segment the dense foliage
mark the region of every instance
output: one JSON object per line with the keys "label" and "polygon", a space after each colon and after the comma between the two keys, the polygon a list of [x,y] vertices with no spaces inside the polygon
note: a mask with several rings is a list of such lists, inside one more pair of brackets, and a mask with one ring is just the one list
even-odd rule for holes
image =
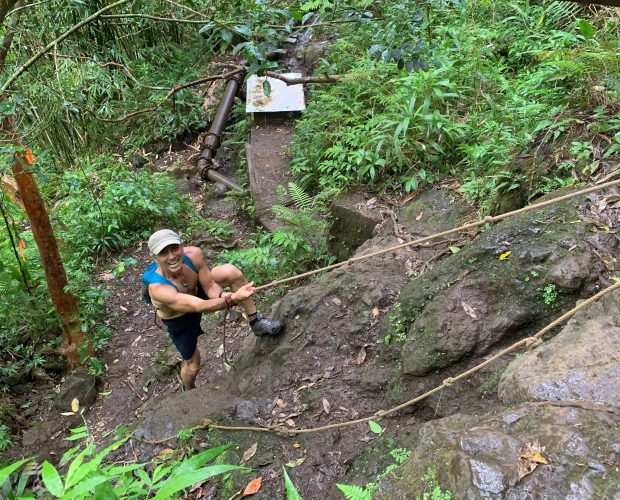
{"label": "dense foliage", "polygon": [[[12,84],[0,103],[2,117],[12,115],[22,142],[35,153],[34,173],[49,210],[73,291],[80,296],[82,323],[92,345],[101,350],[110,333],[100,322],[106,291],[94,275],[109,258],[116,257],[115,274],[136,263],[121,256],[124,248],[166,223],[185,228],[186,237],[206,231],[217,239],[232,239],[232,230],[224,223],[197,218],[168,175],[148,173],[132,166],[132,157],[147,150],[156,154],[207,127],[216,101],[213,89],[173,88],[203,76],[224,73],[244,57],[250,73],[278,69],[267,53],[314,23],[315,38],[332,41],[313,67],[315,74],[342,75],[335,84],[312,87],[306,112],[298,122],[292,149],[295,182],[288,187],[293,206],[278,205],[274,210],[287,229],[256,234],[239,249],[221,253],[217,262],[234,262],[257,282],[266,282],[328,263],[326,205],[335,192],[357,186],[385,192],[407,192],[450,178],[467,198],[488,212],[496,195],[519,192],[523,200],[587,179],[620,157],[620,15],[617,10],[565,2],[516,0],[388,0],[383,2],[314,0],[292,4],[264,1],[140,0],[108,12],[51,49]],[[58,357],[59,331],[30,227],[8,174],[16,147],[3,136],[0,161],[0,318],[0,343],[0,389],[6,394],[18,378]],[[105,6],[107,2],[51,0],[16,7],[3,21],[0,84],[61,34]],[[10,446],[15,407],[8,413],[0,403],[0,452]],[[236,111],[231,144],[244,142],[249,122]],[[66,486],[48,466],[46,475],[59,491]],[[114,482],[101,468],[101,484]],[[120,472],[136,482],[133,469]],[[101,364],[92,359],[91,369],[101,371]],[[314,49],[311,44],[303,49],[309,58]]]}
{"label": "dense foliage", "polygon": [[[488,210],[491,198],[498,193],[526,187],[529,198],[595,173],[600,163],[618,152],[620,81],[618,77],[618,15],[614,10],[591,8],[568,2],[478,2],[442,1],[416,2],[382,2],[374,22],[337,28],[342,32],[315,72],[347,75],[337,84],[314,89],[305,117],[298,124],[293,166],[303,185],[323,186],[361,184],[383,189],[416,190],[420,184],[431,184],[439,178],[457,177],[466,196]],[[538,154],[541,144],[560,139],[565,143],[555,164],[540,175],[533,160],[529,172],[517,167],[514,158],[531,150]]]}

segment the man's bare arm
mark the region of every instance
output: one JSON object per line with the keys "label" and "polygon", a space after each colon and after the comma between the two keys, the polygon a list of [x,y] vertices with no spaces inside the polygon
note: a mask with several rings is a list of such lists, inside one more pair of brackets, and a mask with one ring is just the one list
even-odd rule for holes
{"label": "man's bare arm", "polygon": [[[180,293],[172,286],[165,284],[152,284],[148,286],[151,299],[177,312],[183,313],[200,312],[212,312],[224,309],[228,306],[224,298],[217,298],[204,300],[189,294]],[[241,288],[231,295],[231,299],[236,302],[244,300],[250,297],[254,294],[254,288],[252,282]]]}

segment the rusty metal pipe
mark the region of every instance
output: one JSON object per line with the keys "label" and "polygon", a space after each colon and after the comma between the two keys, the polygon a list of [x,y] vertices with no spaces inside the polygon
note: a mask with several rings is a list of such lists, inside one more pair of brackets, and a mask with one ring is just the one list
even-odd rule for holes
{"label": "rusty metal pipe", "polygon": [[212,168],[208,168],[206,174],[207,178],[213,182],[217,182],[222,184],[231,190],[235,190],[243,192],[245,190],[232,180],[226,176],[218,172]]}
{"label": "rusty metal pipe", "polygon": [[224,128],[240,83],[243,79],[245,72],[240,72],[230,77],[227,81],[223,95],[210,128],[206,136],[204,145],[197,161],[197,165],[201,170],[201,178],[204,180],[214,180],[223,184],[232,189],[236,189],[241,190],[241,188],[233,181],[222,175],[213,171],[213,159],[216,155],[217,150],[221,144],[221,140],[220,135]]}

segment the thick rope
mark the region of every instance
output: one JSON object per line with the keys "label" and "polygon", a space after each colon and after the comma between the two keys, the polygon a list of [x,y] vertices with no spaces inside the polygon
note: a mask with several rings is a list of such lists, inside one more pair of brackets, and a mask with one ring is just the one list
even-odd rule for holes
{"label": "thick rope", "polygon": [[412,246],[419,245],[437,238],[459,232],[463,232],[475,228],[482,226],[488,223],[494,223],[519,214],[535,210],[576,197],[580,196],[603,189],[616,186],[620,186],[620,180],[616,180],[588,188],[509,212],[495,216],[486,216],[482,220],[472,223],[465,224],[459,227],[437,233],[415,240],[367,254],[351,258],[347,260],[318,269],[290,277],[268,283],[255,288],[256,292],[274,287],[279,285],[327,271],[383,254]]}
{"label": "thick rope", "polygon": [[[540,330],[535,335],[520,340],[472,368],[454,377],[447,378],[438,386],[402,404],[387,410],[379,410],[371,416],[312,428],[303,428],[299,429],[289,428],[277,425],[265,427],[247,426],[230,426],[215,424],[206,419],[200,424],[190,430],[209,429],[207,428],[222,430],[233,431],[269,432],[287,436],[319,432],[368,422],[372,420],[378,420],[397,412],[420,401],[445,388],[449,388],[459,381],[482,369],[494,361],[514,351],[520,347],[526,347],[535,348],[543,343],[542,336],[580,311],[605,295],[620,288],[620,280],[577,305],[572,309],[559,317]],[[156,441],[140,438],[135,438],[146,443],[156,445],[175,439],[176,435]]]}

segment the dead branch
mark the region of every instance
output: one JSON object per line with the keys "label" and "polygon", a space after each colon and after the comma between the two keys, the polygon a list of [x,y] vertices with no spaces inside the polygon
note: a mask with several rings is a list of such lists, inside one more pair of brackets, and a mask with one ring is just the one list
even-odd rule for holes
{"label": "dead branch", "polygon": [[73,59],[86,60],[92,62],[98,66],[103,68],[110,67],[117,67],[123,70],[133,82],[137,85],[141,87],[146,88],[153,90],[170,90],[169,87],[165,87],[155,86],[148,85],[141,82],[136,78],[128,67],[119,63],[115,62],[100,63],[95,60],[91,57],[87,56],[83,56],[63,54],[55,54],[54,57],[69,59]]}
{"label": "dead branch", "polygon": [[20,76],[32,65],[39,59],[47,53],[51,48],[55,47],[75,32],[92,21],[98,18],[104,13],[116,7],[129,2],[131,0],[119,0],[101,9],[68,30],[48,44],[40,51],[33,56],[13,73],[6,81],[0,89],[0,94],[3,94],[13,83]]}
{"label": "dead branch", "polygon": [[278,79],[284,82],[288,85],[315,83],[323,84],[330,83],[336,83],[340,79],[349,76],[348,74],[336,75],[311,76],[301,77],[293,78],[295,77],[287,77],[281,74],[269,71],[264,74],[269,77]]}
{"label": "dead branch", "polygon": [[19,6],[10,11],[6,14],[6,18],[12,15],[28,8],[40,5],[47,2],[49,0],[43,0],[41,1],[25,5]]}
{"label": "dead branch", "polygon": [[172,0],[165,0],[169,3],[182,9],[184,9],[196,15],[198,15],[204,18],[205,18],[209,17],[207,15],[194,10],[187,6],[178,3]]}
{"label": "dead branch", "polygon": [[[311,24],[307,25],[303,25],[294,26],[296,31],[303,29],[309,28],[326,26],[356,22],[373,21],[379,21],[385,19],[382,17],[375,18],[349,19],[344,19],[329,21],[325,21]],[[268,25],[269,28],[278,29],[284,29],[288,27],[285,25]]]}
{"label": "dead branch", "polygon": [[169,98],[179,91],[183,89],[195,86],[199,84],[222,79],[226,79],[234,75],[245,71],[245,68],[241,68],[219,75],[204,77],[200,78],[188,83],[175,86],[176,87],[171,88],[165,98]]}
{"label": "dead branch", "polygon": [[133,18],[141,18],[148,19],[156,21],[177,23],[184,24],[199,24],[204,25],[206,21],[202,20],[182,19],[162,17],[146,14],[128,13],[125,14],[102,15],[101,18],[106,19]]}

